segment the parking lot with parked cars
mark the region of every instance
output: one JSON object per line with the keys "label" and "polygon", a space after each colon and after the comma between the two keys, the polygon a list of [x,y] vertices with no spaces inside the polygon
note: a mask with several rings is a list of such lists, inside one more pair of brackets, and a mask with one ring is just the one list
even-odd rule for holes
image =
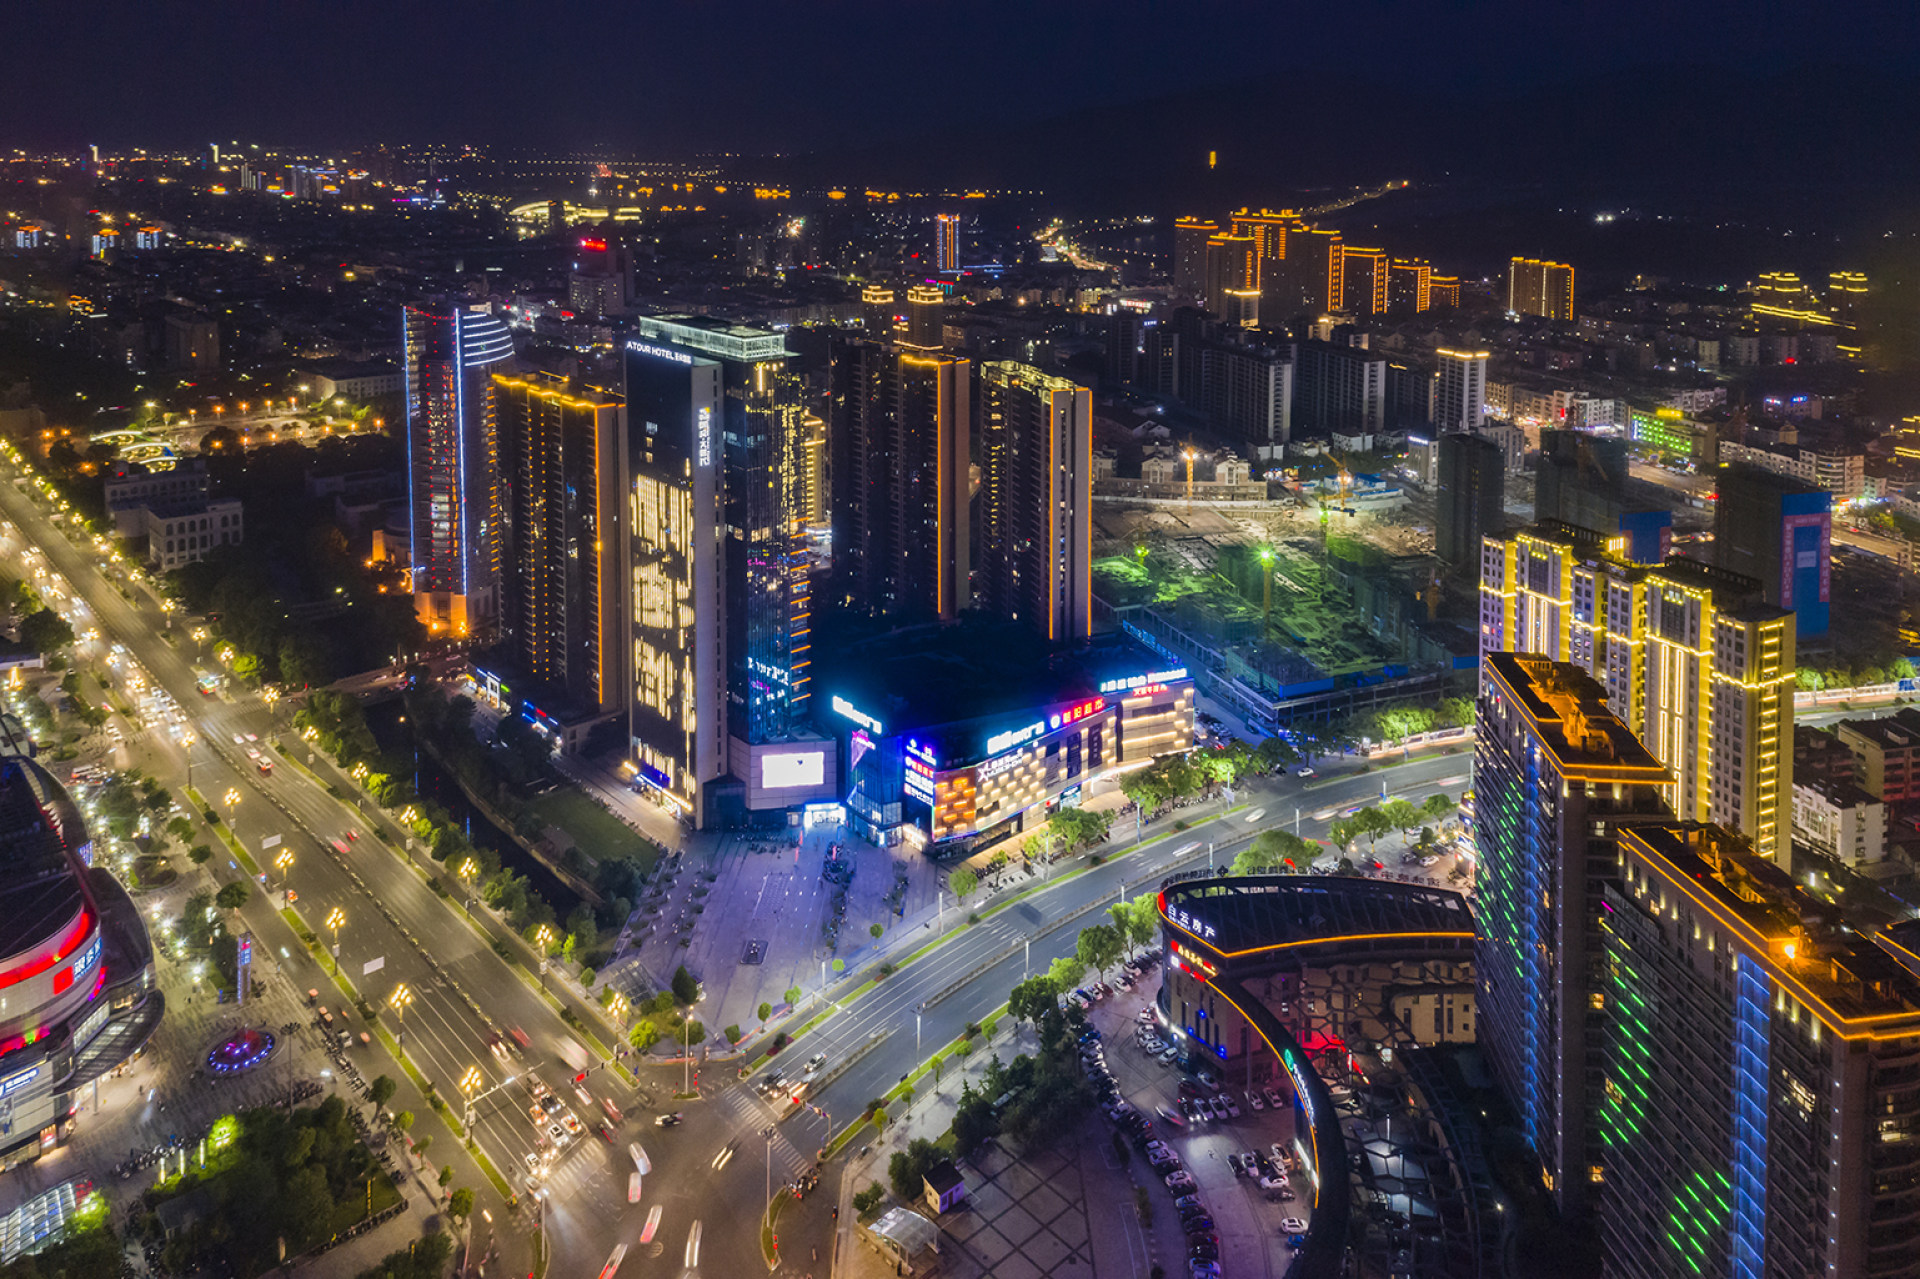
{"label": "parking lot with parked cars", "polygon": [[1174,1252],[1182,1261],[1166,1271],[1190,1279],[1217,1279],[1226,1270],[1265,1274],[1265,1267],[1244,1262],[1267,1248],[1276,1274],[1304,1241],[1312,1198],[1311,1174],[1300,1172],[1292,1098],[1288,1089],[1261,1081],[1227,1083],[1205,1068],[1190,1072],[1181,1065],[1177,1031],[1162,1024],[1151,1000],[1158,989],[1157,951],[1147,950],[1129,960],[1122,983],[1095,983],[1071,993],[1070,1001],[1087,1015],[1080,1041],[1081,1060],[1099,1098],[1102,1113],[1123,1144],[1150,1170],[1135,1180],[1158,1182],[1165,1190],[1155,1195],[1151,1226],[1163,1257]]}

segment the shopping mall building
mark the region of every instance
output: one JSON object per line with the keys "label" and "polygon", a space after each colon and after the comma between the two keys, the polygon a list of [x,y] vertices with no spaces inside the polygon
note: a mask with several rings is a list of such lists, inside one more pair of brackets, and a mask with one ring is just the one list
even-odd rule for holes
{"label": "shopping mall building", "polygon": [[126,891],[107,870],[91,866],[93,847],[81,814],[61,786],[33,760],[17,756],[0,756],[0,1171],[39,1156],[72,1134],[81,1088],[116,1068],[146,1044],[159,1022],[165,999],[155,987],[153,952],[144,923]]}
{"label": "shopping mall building", "polygon": [[1230,1090],[1275,1082],[1293,1099],[1297,1153],[1314,1194],[1301,1275],[1340,1274],[1354,1192],[1349,1173],[1364,1164],[1358,1141],[1350,1143],[1329,1080],[1346,1081],[1362,1074],[1361,1057],[1390,1061],[1410,1047],[1474,1041],[1473,919],[1460,893],[1428,886],[1335,875],[1228,876],[1202,870],[1166,880],[1158,897],[1166,964],[1157,1009],[1161,1030],[1180,1051],[1188,1070],[1208,1072]]}
{"label": "shopping mall building", "polygon": [[1194,686],[1185,667],[1123,635],[1106,636],[1069,652],[1043,652],[1015,626],[987,622],[895,632],[838,656],[817,697],[820,725],[838,735],[845,768],[846,822],[859,837],[881,846],[906,844],[940,858],[968,855],[1037,827],[1059,806],[1077,804],[1117,788],[1121,772],[1191,748],[1194,738]]}

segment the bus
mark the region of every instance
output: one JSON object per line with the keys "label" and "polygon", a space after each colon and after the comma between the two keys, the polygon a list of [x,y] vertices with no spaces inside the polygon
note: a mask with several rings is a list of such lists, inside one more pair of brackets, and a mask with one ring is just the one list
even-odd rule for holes
{"label": "bus", "polygon": [[220,675],[197,668],[194,673],[197,691],[203,696],[212,696],[218,693],[221,687],[222,681]]}

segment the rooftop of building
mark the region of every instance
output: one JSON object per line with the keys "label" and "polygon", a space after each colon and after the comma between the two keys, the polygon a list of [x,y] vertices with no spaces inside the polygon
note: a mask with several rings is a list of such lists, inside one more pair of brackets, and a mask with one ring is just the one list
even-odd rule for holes
{"label": "rooftop of building", "polygon": [[1490,654],[1485,658],[1486,670],[1511,694],[1564,774],[1590,779],[1666,783],[1670,775],[1630,729],[1609,709],[1606,688],[1577,667],[1533,655],[1501,652]]}
{"label": "rooftop of building", "polygon": [[623,403],[623,397],[590,385],[579,375],[541,369],[501,370],[493,373],[495,384],[526,385],[533,394],[570,400],[596,407],[614,407]]}
{"label": "rooftop of building", "polygon": [[1836,728],[1843,741],[1850,736],[1884,750],[1900,750],[1920,745],[1920,710],[1909,705],[1886,717],[1841,720]]}
{"label": "rooftop of building", "polygon": [[[1620,828],[1623,845],[1639,855],[1665,879],[1730,928],[1794,986],[1803,1002],[1826,1011],[1838,1029],[1864,1033],[1871,1027],[1838,1025],[1874,1018],[1874,1028],[1888,1034],[1883,1020],[1893,1015],[1920,1018],[1920,955],[1901,956],[1896,932],[1907,924],[1886,931],[1895,948],[1854,928],[1835,905],[1800,888],[1786,869],[1751,852],[1744,839],[1712,824],[1678,823]],[[1901,1028],[1897,1033],[1920,1034],[1918,1024]]]}
{"label": "rooftop of building", "polygon": [[200,497],[196,496],[162,500],[145,500],[140,503],[157,519],[167,519],[226,512],[242,509],[243,504],[240,499],[232,497]]}
{"label": "rooftop of building", "polygon": [[1461,894],[1436,887],[1335,875],[1260,875],[1225,878],[1202,871],[1191,878],[1166,882],[1160,893],[1160,912],[1167,927],[1194,939],[1225,956],[1338,941],[1376,941],[1398,936],[1414,939],[1460,937],[1470,946],[1474,927],[1473,916]]}
{"label": "rooftop of building", "polygon": [[783,358],[788,354],[782,334],[769,329],[751,327],[718,317],[671,313],[640,316],[633,321],[633,331],[640,336],[666,341],[726,359],[745,360]]}
{"label": "rooftop of building", "polygon": [[970,615],[954,625],[928,624],[884,631],[844,619],[831,623],[832,636],[817,636],[816,703],[826,715],[833,697],[840,697],[882,721],[889,733],[992,720],[1056,704],[1075,702],[1103,695],[1103,686],[1174,668],[1185,678],[1184,666],[1121,634],[1103,635],[1078,648],[1057,651],[1021,623]]}
{"label": "rooftop of building", "polygon": [[1819,795],[1836,807],[1849,808],[1882,803],[1881,799],[1851,780],[1815,774],[1803,775],[1796,771],[1792,783],[1796,790],[1804,789]]}
{"label": "rooftop of building", "polygon": [[1729,485],[1787,495],[1831,495],[1828,491],[1796,477],[1753,464],[1737,463],[1721,468],[1717,475],[1723,497]]}
{"label": "rooftop of building", "polygon": [[18,758],[0,759],[0,956],[18,955],[47,940],[78,913],[86,901],[80,864],[69,853],[56,827],[39,801],[27,770],[35,766]]}

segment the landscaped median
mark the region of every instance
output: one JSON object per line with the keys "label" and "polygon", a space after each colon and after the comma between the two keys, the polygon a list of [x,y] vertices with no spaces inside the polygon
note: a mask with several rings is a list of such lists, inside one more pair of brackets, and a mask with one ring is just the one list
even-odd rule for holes
{"label": "landscaped median", "polygon": [[[478,1146],[470,1142],[464,1129],[452,1116],[450,1108],[439,1098],[433,1086],[410,1061],[398,1041],[376,1021],[374,1025],[374,1033],[396,1063],[420,1091],[451,1136],[468,1150],[500,1195],[507,1200],[513,1197],[513,1189]],[[301,942],[328,973],[350,1006],[341,1008],[341,1018],[345,1019],[351,1007],[357,1008],[364,998],[294,908],[282,907],[278,912]]]}

